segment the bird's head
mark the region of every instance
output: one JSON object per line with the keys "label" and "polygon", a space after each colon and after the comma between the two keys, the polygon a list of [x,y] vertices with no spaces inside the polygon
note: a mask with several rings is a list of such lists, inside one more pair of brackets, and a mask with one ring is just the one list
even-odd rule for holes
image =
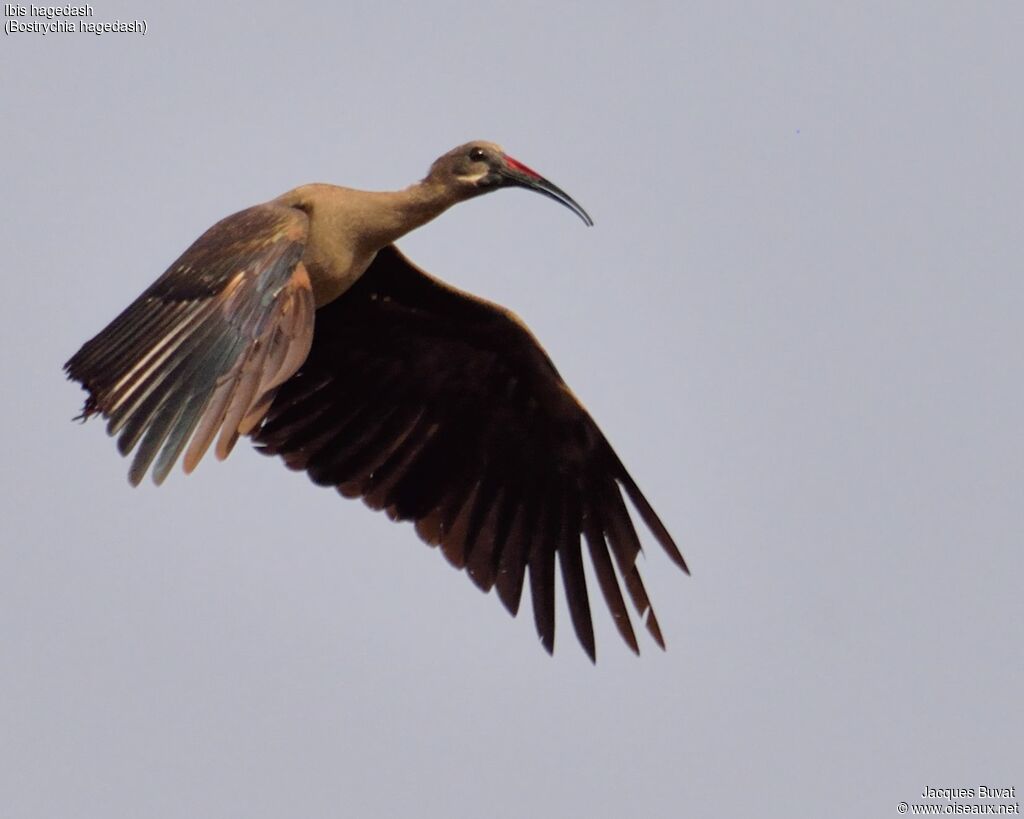
{"label": "bird's head", "polygon": [[473,141],[449,151],[432,164],[427,179],[444,185],[455,192],[459,199],[466,199],[506,187],[520,187],[540,193],[564,205],[578,215],[588,226],[594,223],[585,210],[561,189],[524,164],[506,154],[499,145],[484,141]]}

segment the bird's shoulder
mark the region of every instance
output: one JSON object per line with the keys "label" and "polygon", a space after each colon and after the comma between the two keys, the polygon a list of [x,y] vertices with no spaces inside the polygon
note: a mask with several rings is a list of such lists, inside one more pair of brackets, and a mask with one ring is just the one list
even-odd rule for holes
{"label": "bird's shoulder", "polygon": [[218,294],[243,268],[250,268],[271,280],[289,273],[302,252],[308,234],[308,217],[300,210],[272,201],[243,209],[219,220],[203,232],[165,271],[147,291],[147,296],[169,300],[191,299]]}

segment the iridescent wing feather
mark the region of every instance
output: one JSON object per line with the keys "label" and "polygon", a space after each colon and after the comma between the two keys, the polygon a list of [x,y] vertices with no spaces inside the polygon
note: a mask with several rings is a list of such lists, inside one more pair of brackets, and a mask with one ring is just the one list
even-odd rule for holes
{"label": "iridescent wing feather", "polygon": [[259,205],[228,217],[207,230],[159,279],[65,364],[66,373],[89,391],[82,417],[98,414],[107,419],[108,433],[118,436],[118,448],[124,456],[135,450],[128,478],[137,485],[153,463],[153,480],[160,484],[184,450],[186,471],[193,469],[219,432],[217,456],[226,457],[240,434],[248,432],[262,419],[277,387],[296,371],[309,351],[313,333],[314,304],[308,275],[301,261],[307,233],[307,217],[300,211],[276,205]]}

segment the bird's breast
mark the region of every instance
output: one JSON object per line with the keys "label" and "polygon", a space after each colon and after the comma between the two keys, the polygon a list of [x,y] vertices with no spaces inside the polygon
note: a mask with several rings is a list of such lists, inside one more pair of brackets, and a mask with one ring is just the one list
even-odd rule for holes
{"label": "bird's breast", "polygon": [[368,251],[349,248],[337,249],[333,252],[325,252],[321,246],[311,244],[306,250],[302,260],[309,275],[316,307],[318,309],[338,298],[361,277],[376,256],[376,251]]}

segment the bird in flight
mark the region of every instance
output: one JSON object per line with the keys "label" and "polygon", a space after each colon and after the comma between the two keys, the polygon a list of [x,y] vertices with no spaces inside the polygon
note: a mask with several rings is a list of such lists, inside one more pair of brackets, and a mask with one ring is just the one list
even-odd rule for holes
{"label": "bird in flight", "polygon": [[549,654],[554,647],[556,555],[574,631],[592,662],[597,656],[582,555],[585,542],[596,579],[621,636],[634,652],[640,652],[619,580],[651,637],[664,649],[664,641],[635,562],[642,547],[623,496],[675,564],[690,573],[674,541],[590,415],[567,386],[535,337],[513,312],[442,283],[410,262],[393,242],[459,202],[502,188],[519,187],[551,197],[592,225],[589,215],[564,191],[490,142],[473,141],[437,158],[424,179],[398,192],[370,192],[323,184],[306,185],[227,217],[208,229],[144,292],[65,364],[66,374],[88,392],[81,418],[102,415],[123,456],[134,452],[128,479],[136,486],[148,470],[159,485],[180,457],[189,473],[213,444],[218,459],[227,457],[240,435],[250,436],[262,453],[281,456],[287,466],[399,520],[412,521],[418,534],[486,591],[493,587],[511,614],[517,614],[527,574],[538,635]]}

